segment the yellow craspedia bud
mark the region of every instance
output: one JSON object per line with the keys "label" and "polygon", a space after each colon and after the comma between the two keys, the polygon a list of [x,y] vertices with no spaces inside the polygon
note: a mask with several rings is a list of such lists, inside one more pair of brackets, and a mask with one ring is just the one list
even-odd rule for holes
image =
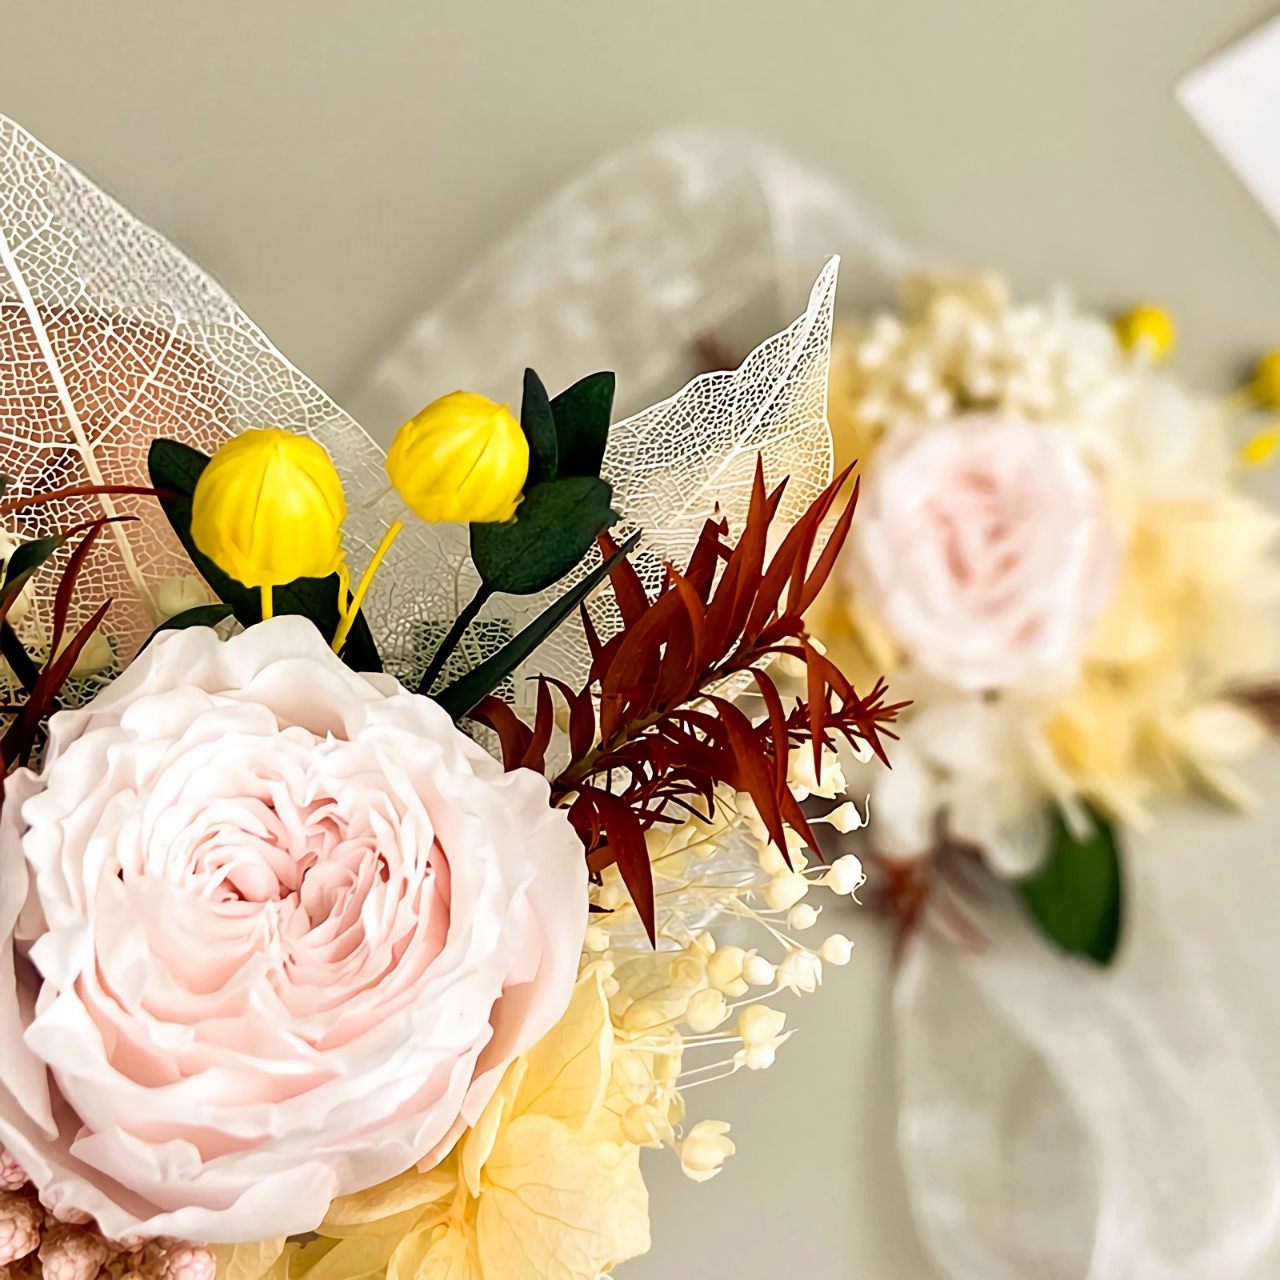
{"label": "yellow craspedia bud", "polygon": [[435,400],[399,429],[387,455],[386,470],[392,483],[410,509],[428,522],[488,523],[513,519],[529,470],[529,445],[518,423],[505,405],[500,405],[476,392],[457,391]]}
{"label": "yellow craspedia bud", "polygon": [[1264,407],[1272,409],[1280,409],[1280,348],[1275,348],[1263,355],[1256,364],[1253,378],[1249,386],[1249,390],[1256,402]]}
{"label": "yellow craspedia bud", "polygon": [[1242,466],[1251,469],[1263,467],[1273,460],[1280,445],[1280,423],[1260,431],[1242,446],[1239,451],[1239,460]]}
{"label": "yellow craspedia bud", "polygon": [[1137,307],[1118,317],[1114,326],[1117,337],[1122,347],[1131,354],[1144,353],[1149,360],[1158,361],[1166,357],[1176,341],[1176,323],[1168,312],[1154,305],[1146,304]]}
{"label": "yellow craspedia bud", "polygon": [[342,483],[325,449],[311,438],[276,428],[248,430],[224,443],[214,454],[197,483],[193,497],[191,535],[197,547],[229,575],[250,588],[279,587],[301,577],[327,578],[343,565],[341,527],[347,513]]}

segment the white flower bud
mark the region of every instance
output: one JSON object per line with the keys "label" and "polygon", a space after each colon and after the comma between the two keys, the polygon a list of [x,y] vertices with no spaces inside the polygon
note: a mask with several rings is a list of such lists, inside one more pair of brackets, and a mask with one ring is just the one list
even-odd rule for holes
{"label": "white flower bud", "polygon": [[787,917],[788,926],[795,931],[803,931],[812,927],[818,921],[818,911],[812,906],[807,903],[800,903],[793,907]]}
{"label": "white flower bud", "polygon": [[770,1042],[749,1047],[738,1051],[734,1056],[735,1066],[755,1071],[767,1069],[773,1065],[776,1060],[776,1050],[778,1042]]}
{"label": "white flower bud", "polygon": [[684,1019],[692,1031],[698,1034],[706,1034],[712,1032],[726,1021],[730,1013],[730,1009],[723,993],[713,988],[709,988],[698,992],[690,999]]}
{"label": "white flower bud", "polygon": [[734,805],[746,823],[749,831],[758,839],[763,841],[768,839],[767,829],[759,813],[758,807],[749,792],[735,792]]}
{"label": "white flower bud", "polygon": [[788,784],[794,796],[802,800],[811,795],[832,798],[844,790],[846,784],[836,751],[828,749],[822,751],[820,759],[820,771],[815,771],[812,744],[803,744],[790,752],[788,759]]}
{"label": "white flower bud", "polygon": [[802,949],[796,949],[789,952],[779,967],[777,978],[779,985],[786,987],[797,993],[813,993],[821,981],[821,962],[816,954]]}
{"label": "white flower bud", "polygon": [[774,1040],[781,1034],[785,1024],[786,1014],[758,1003],[748,1006],[741,1011],[737,1025],[737,1032],[747,1048],[768,1043]]}
{"label": "white flower bud", "polygon": [[859,829],[866,825],[865,820],[854,801],[846,801],[828,813],[809,821],[829,824],[842,834],[850,831]]}
{"label": "white flower bud", "polygon": [[852,942],[842,934],[836,933],[825,940],[819,949],[818,954],[822,960],[836,966],[842,966],[848,963],[851,957],[853,946]]}
{"label": "white flower bud", "polygon": [[609,943],[609,933],[599,925],[594,924],[588,926],[584,941],[584,948],[589,952],[602,952],[608,949]]}
{"label": "white flower bud", "polygon": [[747,984],[742,975],[742,967],[746,952],[740,947],[731,945],[719,948],[707,961],[707,977],[714,987],[731,997],[739,997],[747,992]]}
{"label": "white flower bud", "polygon": [[771,909],[779,911],[787,911],[804,897],[809,889],[809,882],[796,871],[783,871],[774,876],[764,891],[766,901]]}
{"label": "white flower bud", "polygon": [[753,986],[767,986],[773,983],[777,967],[753,950],[746,954],[743,961],[741,973],[746,982]]}
{"label": "white flower bud", "polygon": [[669,971],[669,981],[671,986],[678,989],[693,989],[701,986],[706,970],[706,959],[699,949],[690,947],[685,953],[678,956],[672,961]]}
{"label": "white flower bud", "polygon": [[704,956],[710,957],[716,950],[716,943],[714,938],[709,931],[703,931],[694,938],[691,945],[703,952]]}
{"label": "white flower bud", "polygon": [[854,854],[846,854],[836,860],[822,878],[821,883],[841,895],[852,894],[866,882],[866,876],[860,861]]}
{"label": "white flower bud", "polygon": [[715,1176],[721,1169],[726,1158],[735,1152],[734,1144],[726,1136],[730,1129],[729,1123],[717,1121],[703,1120],[694,1125],[678,1146],[682,1170],[688,1177],[697,1182],[704,1182]]}
{"label": "white flower bud", "polygon": [[766,874],[773,876],[790,870],[782,854],[772,842],[761,842],[758,853],[759,862],[762,869]]}

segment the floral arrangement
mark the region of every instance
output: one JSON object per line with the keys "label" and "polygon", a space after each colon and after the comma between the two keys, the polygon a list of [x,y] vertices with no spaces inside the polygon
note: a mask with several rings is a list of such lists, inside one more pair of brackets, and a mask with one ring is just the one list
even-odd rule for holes
{"label": "floral arrangement", "polygon": [[[630,515],[641,433],[667,452],[663,483],[679,483],[661,406],[640,416],[643,433],[612,421],[613,375],[596,372],[552,398],[530,369],[519,414],[472,391],[443,396],[402,426],[387,456],[284,360],[211,280],[9,121],[0,119],[0,411],[5,421],[0,647],[7,681],[0,827],[0,1262],[4,1275],[67,1280],[355,1280],[359,1277],[594,1278],[649,1247],[641,1147],[670,1148],[694,1182],[714,1177],[733,1148],[724,1123],[685,1120],[688,1089],[735,1071],[767,1068],[790,1031],[769,996],[810,990],[851,952],[840,933],[807,947],[815,884],[848,896],[864,881],[856,856],[810,865],[819,821],[845,832],[860,825],[836,752],[884,758],[882,734],[898,712],[878,680],[862,696],[809,635],[805,618],[837,567],[854,509],[837,512],[847,473],[769,485],[765,468],[780,435],[827,439],[822,410],[835,268],[823,274],[807,314],[731,374],[699,379],[669,405],[672,421],[750,422],[698,458],[715,484],[681,489],[698,529],[682,559],[660,555],[663,534]],[[766,667],[781,658],[804,674],[803,694],[787,704]]]}
{"label": "floral arrangement", "polygon": [[1194,787],[1232,806],[1247,806],[1250,794],[1229,766],[1265,737],[1267,701],[1255,696],[1278,656],[1268,606],[1276,594],[1275,517],[1240,490],[1239,469],[1263,462],[1275,447],[1275,429],[1257,432],[1240,447],[1233,433],[1254,413],[1276,405],[1276,356],[1265,358],[1249,386],[1225,402],[1198,395],[1158,366],[1173,341],[1173,321],[1156,307],[1140,307],[1114,324],[1076,310],[1065,297],[1017,305],[998,276],[911,276],[902,312],[878,314],[838,335],[832,366],[831,412],[838,453],[859,457],[865,478],[860,518],[823,601],[818,632],[848,672],[886,671],[910,701],[891,771],[869,770],[852,779],[878,817],[865,836],[879,871],[877,897],[905,929],[927,917],[954,937],[976,941],[965,899],[973,892],[975,860],[1014,884],[1039,926],[1066,950],[1108,963],[1120,940],[1124,893],[1116,827],[1144,825],[1156,796]]}

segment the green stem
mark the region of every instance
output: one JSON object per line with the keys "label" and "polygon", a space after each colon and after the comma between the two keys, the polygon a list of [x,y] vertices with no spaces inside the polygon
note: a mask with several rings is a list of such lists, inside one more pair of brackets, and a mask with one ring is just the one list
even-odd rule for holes
{"label": "green stem", "polygon": [[482,582],[471,600],[458,616],[433,657],[419,685],[418,692],[424,695],[429,693],[449,657],[480,610],[493,593],[493,588]]}

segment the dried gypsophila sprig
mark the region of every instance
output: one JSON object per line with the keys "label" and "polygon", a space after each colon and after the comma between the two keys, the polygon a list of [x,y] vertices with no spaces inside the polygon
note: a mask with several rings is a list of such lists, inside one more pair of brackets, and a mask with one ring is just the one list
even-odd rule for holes
{"label": "dried gypsophila sprig", "polygon": [[[647,834],[658,908],[658,950],[651,949],[617,868],[607,870],[592,899],[608,912],[587,930],[587,967],[600,970],[614,1027],[614,1090],[609,1101],[626,1136],[637,1145],[675,1149],[686,1175],[700,1181],[714,1175],[733,1148],[725,1124],[703,1119],[686,1130],[684,1123],[687,1092],[741,1071],[767,1069],[790,1034],[785,1013],[771,1002],[779,993],[807,994],[821,983],[824,964],[843,965],[851,959],[852,943],[838,931],[810,946],[799,936],[818,925],[823,909],[804,899],[819,884],[838,895],[853,895],[865,879],[858,858],[848,855],[827,866],[809,866],[798,834],[788,831],[789,860],[774,846],[750,796],[719,787],[711,819],[692,818],[679,827],[653,827]],[[846,786],[835,752],[825,752],[816,777],[806,746],[791,752],[788,785],[798,802],[814,795],[833,800]],[[850,801],[813,820],[847,832],[865,821]]]}

